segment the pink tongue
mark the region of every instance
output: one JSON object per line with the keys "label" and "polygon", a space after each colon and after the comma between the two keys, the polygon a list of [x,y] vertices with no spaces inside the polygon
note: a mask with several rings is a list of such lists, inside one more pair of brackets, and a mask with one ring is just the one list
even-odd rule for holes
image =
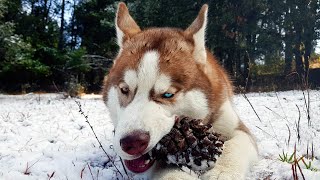
{"label": "pink tongue", "polygon": [[146,160],[145,156],[143,156],[139,158],[134,160],[130,160],[129,163],[132,165],[139,166],[140,165],[144,165],[145,160]]}

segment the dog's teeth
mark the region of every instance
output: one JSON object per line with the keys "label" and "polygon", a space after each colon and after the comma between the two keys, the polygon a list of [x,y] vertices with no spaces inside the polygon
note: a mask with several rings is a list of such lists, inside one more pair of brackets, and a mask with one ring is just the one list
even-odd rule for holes
{"label": "dog's teeth", "polygon": [[145,165],[150,163],[150,160],[146,160],[144,163]]}

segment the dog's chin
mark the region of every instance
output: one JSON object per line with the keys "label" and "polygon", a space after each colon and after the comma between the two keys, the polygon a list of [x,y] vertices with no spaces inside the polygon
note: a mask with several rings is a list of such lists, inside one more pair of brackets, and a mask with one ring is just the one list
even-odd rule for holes
{"label": "dog's chin", "polygon": [[153,165],[155,161],[156,160],[152,159],[148,152],[145,154],[136,159],[130,160],[124,160],[124,163],[127,169],[134,173],[143,173],[150,169]]}

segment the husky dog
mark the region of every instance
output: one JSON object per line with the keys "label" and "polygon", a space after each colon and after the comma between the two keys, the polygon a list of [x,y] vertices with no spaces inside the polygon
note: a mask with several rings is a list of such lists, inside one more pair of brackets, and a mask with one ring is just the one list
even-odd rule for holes
{"label": "husky dog", "polygon": [[152,28],[141,30],[129,13],[128,9],[124,3],[119,3],[115,22],[116,26],[117,40],[120,49],[108,76],[104,79],[103,92],[103,99],[109,110],[115,129],[114,148],[118,154],[122,158],[127,169],[134,173],[151,173],[150,179],[175,179],[192,180],[198,178],[173,167],[163,167],[149,157],[149,152],[160,140],[163,136],[169,133],[178,116],[186,116],[197,119],[202,119],[204,124],[212,124],[212,130],[223,135],[227,140],[224,145],[224,149],[215,166],[199,178],[205,180],[222,179],[227,180],[244,179],[248,170],[257,157],[257,148],[255,142],[248,129],[239,118],[232,105],[232,85],[224,69],[220,66],[215,58],[205,47],[205,35],[208,6],[204,4],[197,17],[186,30],[171,28]]}

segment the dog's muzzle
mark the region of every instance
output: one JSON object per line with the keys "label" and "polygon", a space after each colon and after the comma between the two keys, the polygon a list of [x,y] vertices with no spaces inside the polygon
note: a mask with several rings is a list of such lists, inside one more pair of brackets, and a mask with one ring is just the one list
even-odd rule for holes
{"label": "dog's muzzle", "polygon": [[150,140],[150,136],[148,132],[142,131],[134,131],[127,135],[123,138],[120,141],[120,145],[123,151],[131,155],[140,156],[139,158],[132,160],[124,160],[126,167],[131,171],[135,173],[142,173],[146,171],[153,165],[154,161],[149,154],[144,154],[149,144]]}

